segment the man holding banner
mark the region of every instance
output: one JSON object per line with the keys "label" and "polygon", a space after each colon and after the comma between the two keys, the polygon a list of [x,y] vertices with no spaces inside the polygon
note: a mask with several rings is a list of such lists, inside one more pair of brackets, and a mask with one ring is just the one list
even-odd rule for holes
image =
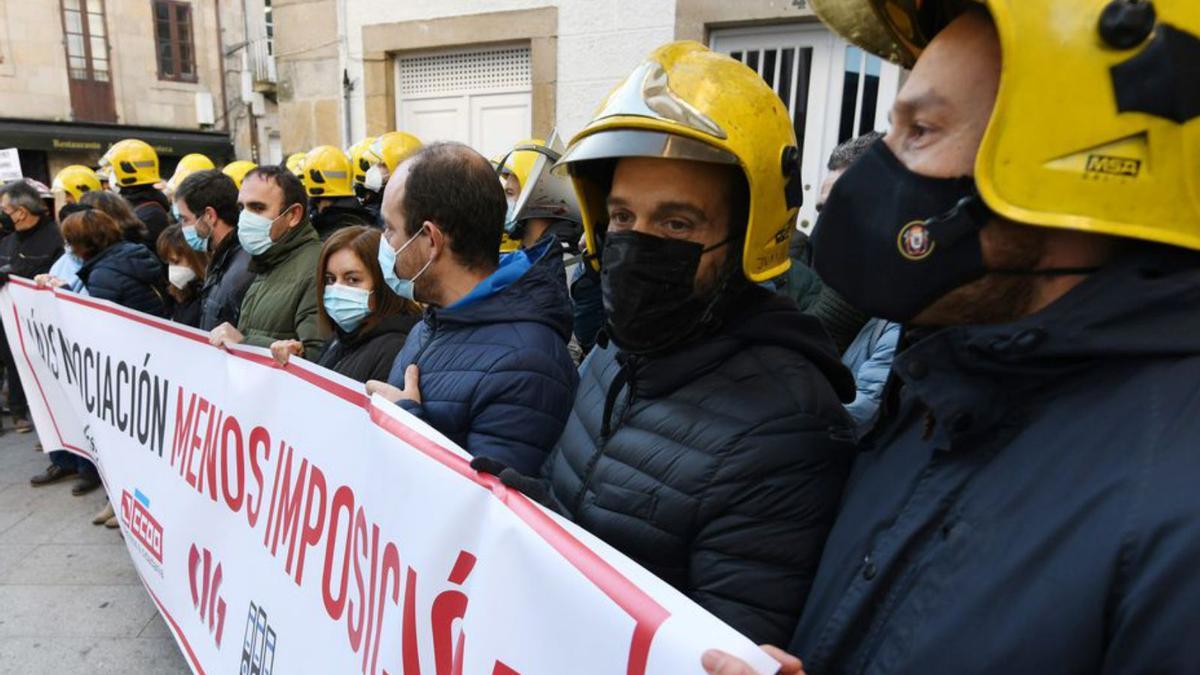
{"label": "man holding banner", "polygon": [[[1196,151],[1200,146],[1200,100],[1196,96],[1196,68],[1200,61],[1200,6],[1193,0],[991,0],[965,3],[813,0],[814,9],[837,31],[871,51],[915,64],[892,110],[892,130],[839,179],[822,211],[814,238],[816,268],[828,284],[865,312],[909,325],[908,343],[896,358],[881,421],[865,440],[790,651],[802,658],[809,675],[852,673],[1200,673],[1200,575],[1200,452],[1200,203]],[[704,658],[713,675],[751,675],[756,668],[715,652]],[[800,662],[788,658],[786,673],[800,672]]]}

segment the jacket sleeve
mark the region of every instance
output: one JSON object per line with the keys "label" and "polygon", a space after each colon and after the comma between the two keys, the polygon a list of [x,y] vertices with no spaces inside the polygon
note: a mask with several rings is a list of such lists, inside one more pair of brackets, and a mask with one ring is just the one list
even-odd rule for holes
{"label": "jacket sleeve", "polygon": [[833,438],[830,421],[801,413],[766,422],[742,437],[728,452],[710,483],[710,489],[699,497],[700,503],[711,505],[702,518],[692,544],[687,595],[756,643],[789,644],[814,578],[826,536],[832,525],[853,454],[849,438]]}
{"label": "jacket sleeve", "polygon": [[305,358],[311,361],[316,361],[324,345],[325,341],[321,335],[318,323],[318,314],[315,279],[309,281],[305,290],[297,306],[295,320],[297,339],[304,344],[305,352]]}
{"label": "jacket sleeve", "polygon": [[120,276],[103,267],[97,267],[91,271],[85,284],[88,295],[97,299],[106,300],[122,305],[124,294]]}
{"label": "jacket sleeve", "polygon": [[526,475],[537,475],[549,452],[562,433],[569,414],[578,380],[578,375],[564,344],[559,350],[547,351],[526,347],[516,349],[497,361],[480,380],[471,402],[471,416],[466,448],[473,456],[491,457]]}
{"label": "jacket sleeve", "polygon": [[[1200,650],[1196,645],[1200,630],[1200,576],[1195,572],[1200,556],[1200,498],[1195,488],[1195,477],[1200,474],[1200,453],[1195,452],[1200,427],[1194,415],[1172,410],[1165,416],[1178,415],[1173,439],[1154,439],[1151,450],[1146,451],[1124,528],[1126,535],[1118,572],[1107,606],[1106,646],[1103,666],[1096,671],[1105,675],[1180,675],[1200,672]],[[1155,396],[1147,395],[1148,405],[1155,405]]]}
{"label": "jacket sleeve", "polygon": [[[847,410],[860,427],[872,421],[875,417],[878,410],[883,390],[889,375],[900,331],[900,324],[887,322],[872,347],[869,357],[854,374],[857,390],[855,400],[847,406]],[[874,325],[868,322],[868,327]]]}

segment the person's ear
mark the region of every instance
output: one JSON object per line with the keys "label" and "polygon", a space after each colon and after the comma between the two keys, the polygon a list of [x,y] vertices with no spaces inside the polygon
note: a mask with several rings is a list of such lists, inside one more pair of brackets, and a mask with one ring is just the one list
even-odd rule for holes
{"label": "person's ear", "polygon": [[294,213],[294,215],[288,215],[289,230],[299,225],[305,219],[305,210],[299,202],[292,204],[289,208],[289,214]]}
{"label": "person's ear", "polygon": [[430,260],[435,260],[440,252],[448,245],[448,240],[446,236],[434,222],[430,221],[424,221],[423,225],[429,239],[430,245]]}

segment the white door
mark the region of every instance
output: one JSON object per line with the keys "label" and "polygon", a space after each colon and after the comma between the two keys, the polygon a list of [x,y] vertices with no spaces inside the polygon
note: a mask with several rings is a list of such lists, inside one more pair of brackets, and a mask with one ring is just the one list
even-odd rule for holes
{"label": "white door", "polygon": [[414,134],[424,142],[448,140],[466,143],[488,157],[505,154],[516,143],[529,137],[531,126],[531,79],[528,47],[501,47],[451,51],[405,56],[396,60],[398,129]]}
{"label": "white door", "polygon": [[898,90],[899,68],[853,47],[820,25],[792,24],[777,26],[716,30],[711,35],[711,49],[728,54],[758,72],[776,92],[789,110],[801,152],[804,200],[797,226],[807,232],[816,220],[816,200],[829,155],[840,142],[869,131],[886,129],[888,112]]}

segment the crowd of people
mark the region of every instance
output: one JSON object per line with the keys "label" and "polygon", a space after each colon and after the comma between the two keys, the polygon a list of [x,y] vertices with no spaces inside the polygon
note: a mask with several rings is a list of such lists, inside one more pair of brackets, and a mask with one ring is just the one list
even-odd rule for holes
{"label": "crowd of people", "polygon": [[[56,213],[36,187],[22,181],[0,188],[0,270],[206,330],[214,347],[242,344],[268,348],[281,367],[302,358],[343,374],[430,424],[474,456],[473,465],[599,536],[742,633],[767,647],[788,672],[1196,672],[1200,658],[1189,640],[1200,633],[1198,429],[1187,409],[1198,397],[1195,325],[1200,292],[1200,221],[1195,177],[1158,177],[1161,203],[1151,207],[1137,179],[1062,182],[1027,126],[1088,127],[1097,147],[1136,128],[1156,154],[1200,153],[1200,108],[1183,103],[1166,118],[1144,101],[1119,110],[1062,106],[1029,122],[1013,103],[1058,81],[1016,58],[1014,25],[1045,26],[1045,9],[994,0],[979,6],[899,9],[876,17],[888,31],[857,33],[859,14],[830,26],[913,67],[893,108],[890,131],[847,140],[831,155],[812,236],[794,230],[803,189],[793,120],[773,90],[743,64],[688,41],[661,46],[603,103],[593,120],[565,145],[557,138],[521,140],[508,155],[487,159],[467,146],[391,132],[343,150],[323,145],[276,166],[215,165],[191,155],[163,182],[153,148],[135,139],[113,145],[99,168],[64,168],[53,184],[65,204]],[[1197,52],[1200,9],[1164,0],[1142,40],[1170,41],[1176,55]],[[75,495],[97,488],[96,469],[84,458],[56,450],[36,486],[76,476]],[[1074,63],[1112,65],[1102,32],[1050,41]],[[9,353],[9,407],[20,431],[30,429]],[[732,656],[710,651],[703,668],[724,675],[752,672]],[[895,40],[901,15],[927,32],[919,42]],[[1061,25],[1059,31],[1094,31],[1094,18]],[[117,527],[111,505],[94,521]],[[1035,177],[1014,182],[1009,165]],[[1108,23],[1132,19],[1105,8]]]}

